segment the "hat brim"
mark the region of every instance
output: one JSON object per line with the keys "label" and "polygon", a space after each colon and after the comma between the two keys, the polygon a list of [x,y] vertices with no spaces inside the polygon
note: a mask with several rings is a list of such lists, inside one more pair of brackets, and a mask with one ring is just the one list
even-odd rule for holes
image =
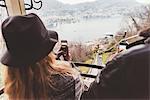
{"label": "hat brim", "polygon": [[12,55],[11,54],[9,51],[10,50],[6,50],[4,54],[1,59],[1,63],[7,66],[12,67],[22,67],[29,66],[36,63],[37,62],[41,60],[49,54],[53,49],[58,40],[58,36],[57,32],[48,30],[47,33],[48,31],[48,36],[46,40],[40,48],[39,46],[38,50],[34,50],[36,51],[31,56],[27,58],[25,57],[17,58]]}

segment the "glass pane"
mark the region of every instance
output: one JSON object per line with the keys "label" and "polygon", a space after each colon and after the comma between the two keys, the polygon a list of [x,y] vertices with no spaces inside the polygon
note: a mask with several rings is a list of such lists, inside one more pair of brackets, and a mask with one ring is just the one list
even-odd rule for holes
{"label": "glass pane", "polygon": [[[57,31],[59,35],[59,39],[62,40],[60,45],[67,45],[69,48],[69,56],[70,56],[69,60],[71,60],[75,62],[81,62],[91,64],[91,63],[98,64],[105,64],[110,56],[116,52],[119,46],[118,45],[114,46],[119,40],[125,37],[125,32],[131,32],[131,31],[136,33],[136,26],[134,26],[135,22],[140,20],[139,16],[141,16],[141,18],[147,18],[137,14],[138,11],[142,11],[144,10],[140,10],[141,6],[146,6],[142,4],[146,4],[150,2],[145,0],[145,2],[141,0],[42,0],[42,8],[39,10],[31,9],[33,10],[27,10],[26,13],[36,13],[43,21],[47,29]],[[7,13],[5,8],[0,8],[0,16],[1,22],[7,17]],[[1,36],[0,37],[0,45],[1,49],[0,55],[4,52],[5,48],[4,50],[5,45]],[[79,69],[86,73],[90,72],[89,71],[89,68],[83,66]],[[26,5],[26,9],[30,7],[31,0],[24,0],[25,4],[29,4],[30,5]],[[37,3],[33,2],[33,6],[37,9],[40,5],[40,3]],[[110,52],[104,53],[101,52],[105,51],[109,51],[111,48]],[[67,40],[67,44],[62,41]],[[103,55],[99,56],[97,55],[98,53]],[[112,45],[113,46],[115,47],[111,49]],[[0,75],[0,78],[2,78],[2,75]],[[1,85],[2,85],[1,79],[0,81]],[[133,34],[128,34],[129,36]],[[100,60],[95,60],[95,59],[99,59]],[[39,0],[34,0],[37,1]],[[100,61],[102,62],[97,62]]]}
{"label": "glass pane", "polygon": [[[43,21],[47,28],[48,29],[57,31],[59,35],[59,39],[62,40],[66,40],[68,41],[70,56],[71,56],[71,60],[77,62],[82,62],[90,64],[92,63],[97,64],[106,64],[110,56],[117,52],[119,47],[118,45],[114,46],[117,42],[124,37],[125,32],[128,30],[128,26],[133,23],[133,20],[128,17],[132,16],[138,19],[134,14],[135,13],[142,7],[144,3],[138,2],[142,0],[42,0],[43,4],[43,7],[39,10],[30,10],[25,12],[30,13],[37,13]],[[114,47],[110,52],[104,53],[100,56],[96,56],[96,52],[100,54],[104,51],[110,50],[113,45]],[[86,67],[82,67],[80,68],[83,72],[87,73],[90,69]],[[26,3],[30,4],[30,0],[25,0],[25,4]],[[101,62],[95,62],[95,59],[100,59]],[[35,8],[39,6],[39,4],[35,4]]]}
{"label": "glass pane", "polygon": [[[99,39],[100,37],[104,37],[107,33],[114,34],[118,31],[119,31],[122,20],[125,16],[133,12],[135,7],[140,7],[141,5],[142,4],[136,2],[136,0],[87,0],[41,0],[43,1],[43,5],[42,9],[38,10],[30,10],[26,12],[28,13],[33,12],[38,14],[41,17],[48,29],[56,30],[59,33],[60,39],[66,39],[69,41],[81,41],[85,43],[90,41],[94,41],[95,39]],[[26,3],[30,4],[30,0],[25,0]],[[40,4],[36,4],[33,6],[38,7],[39,5]]]}

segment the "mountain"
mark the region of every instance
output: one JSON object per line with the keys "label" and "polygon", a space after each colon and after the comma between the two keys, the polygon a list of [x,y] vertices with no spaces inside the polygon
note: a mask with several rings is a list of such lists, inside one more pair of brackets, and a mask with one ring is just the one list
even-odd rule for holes
{"label": "mountain", "polygon": [[52,15],[64,16],[69,14],[69,15],[71,14],[73,16],[81,14],[81,15],[86,14],[99,13],[103,14],[102,13],[111,15],[110,13],[116,14],[120,14],[123,13],[121,14],[128,13],[130,11],[132,11],[135,7],[140,6],[141,6],[140,4],[133,0],[98,0],[94,2],[90,2],[78,4],[74,5],[64,4],[56,0],[43,0],[43,7],[41,11],[43,12],[44,10],[44,13],[48,13]]}
{"label": "mountain", "polygon": [[[43,17],[45,23],[48,23],[49,27],[54,26],[60,23],[72,23],[77,22],[81,20],[86,20],[96,18],[104,18],[117,17],[129,15],[134,12],[135,12],[135,8],[138,8],[142,5],[133,0],[98,0],[94,2],[89,2],[78,4],[73,5],[65,4],[62,3],[56,0],[42,0],[43,4],[42,9],[41,9],[37,11],[34,10],[34,12],[38,13],[39,15]],[[38,4],[33,5],[37,7],[38,7]]]}
{"label": "mountain", "polygon": [[44,8],[49,9],[58,9],[66,5],[62,3],[57,1],[58,0],[42,0],[43,4],[43,9],[46,9]]}
{"label": "mountain", "polygon": [[64,8],[62,9],[68,8],[66,9],[71,8],[71,9],[74,8],[78,8],[80,9],[92,7],[93,8],[104,8],[116,6],[131,7],[133,7],[137,5],[141,5],[134,0],[98,0],[94,2],[90,2],[77,4],[74,5],[64,4],[56,0],[41,0],[43,1],[43,5],[44,9],[46,7],[50,9],[60,9]]}

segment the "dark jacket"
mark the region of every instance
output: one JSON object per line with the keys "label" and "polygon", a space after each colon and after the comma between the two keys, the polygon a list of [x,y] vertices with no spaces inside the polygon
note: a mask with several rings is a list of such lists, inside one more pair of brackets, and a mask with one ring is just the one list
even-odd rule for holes
{"label": "dark jacket", "polygon": [[80,77],[77,76],[76,78],[72,77],[73,76],[65,75],[55,74],[51,76],[52,84],[51,82],[52,87],[49,88],[49,92],[50,100],[79,100],[83,91],[81,79],[80,81]]}
{"label": "dark jacket", "polygon": [[111,61],[107,63],[106,67],[104,69],[101,73],[100,78],[100,82],[99,84],[95,83],[92,85],[88,92],[86,92],[82,95],[82,99],[91,99],[89,100],[97,99],[99,100],[104,99],[109,100],[107,99],[120,100],[125,99],[134,100],[138,98],[138,100],[148,100],[149,98],[150,83],[149,85],[150,79],[149,69],[150,67],[150,44],[142,44],[133,47],[127,50],[128,51],[118,56]]}

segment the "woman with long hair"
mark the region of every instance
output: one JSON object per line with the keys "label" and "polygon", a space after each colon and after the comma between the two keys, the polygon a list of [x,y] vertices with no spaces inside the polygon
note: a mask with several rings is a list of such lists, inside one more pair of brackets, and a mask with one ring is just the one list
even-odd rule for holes
{"label": "woman with long hair", "polygon": [[2,24],[2,34],[6,43],[7,50],[5,54],[3,56],[1,60],[1,63],[6,66],[5,75],[5,87],[4,92],[9,96],[7,97],[11,100],[15,100],[30,99],[34,100],[40,99],[45,100],[49,99],[50,100],[76,100],[80,99],[80,97],[83,91],[83,85],[80,79],[79,74],[77,71],[72,68],[70,64],[66,62],[56,61],[56,58],[53,52],[54,47],[58,40],[58,35],[56,32],[47,30],[39,17],[35,14],[32,13],[27,15],[21,16],[16,16],[7,18]]}

